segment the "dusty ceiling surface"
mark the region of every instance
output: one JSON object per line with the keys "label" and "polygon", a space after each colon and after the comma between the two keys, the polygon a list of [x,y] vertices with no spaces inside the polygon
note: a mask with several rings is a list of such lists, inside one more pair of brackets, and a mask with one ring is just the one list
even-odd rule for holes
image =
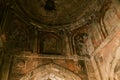
{"label": "dusty ceiling surface", "polygon": [[93,11],[96,10],[103,0],[99,1],[100,0],[16,0],[16,2],[18,6],[24,13],[26,15],[31,19],[35,21],[36,22],[43,24],[50,25],[60,25],[72,23],[82,18],[83,17],[90,16]]}

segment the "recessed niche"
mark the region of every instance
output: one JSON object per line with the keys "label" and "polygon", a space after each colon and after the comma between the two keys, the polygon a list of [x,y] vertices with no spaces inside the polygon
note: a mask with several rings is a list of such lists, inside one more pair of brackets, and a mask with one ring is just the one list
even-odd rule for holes
{"label": "recessed niche", "polygon": [[61,46],[61,42],[59,38],[58,37],[54,37],[50,35],[49,36],[45,36],[41,42],[41,52],[42,54],[53,55],[61,55],[61,49],[62,51],[61,47],[62,48]]}

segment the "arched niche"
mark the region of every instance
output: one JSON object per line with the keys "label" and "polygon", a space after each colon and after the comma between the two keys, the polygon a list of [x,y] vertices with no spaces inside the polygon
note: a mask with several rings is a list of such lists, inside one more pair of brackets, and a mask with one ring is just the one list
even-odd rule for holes
{"label": "arched niche", "polygon": [[51,64],[43,65],[29,73],[25,76],[20,79],[21,80],[81,80],[81,78],[77,75],[67,69],[64,68],[60,66],[53,63],[49,63]]}
{"label": "arched niche", "polygon": [[75,31],[74,32],[72,36],[73,50],[74,48],[74,54],[76,54],[80,56],[89,56],[94,50],[94,49],[90,36],[87,28],[83,29],[81,29],[83,30],[79,29]]}
{"label": "arched niche", "polygon": [[57,36],[54,34],[49,33],[47,34],[46,34],[42,37],[40,47],[41,45],[40,49],[41,47],[40,51],[41,50],[40,52],[43,54],[52,55],[61,55],[62,53],[62,43],[61,38]]}
{"label": "arched niche", "polygon": [[16,14],[12,13],[11,14],[15,15],[13,17],[12,15],[13,20],[11,21],[11,25],[10,23],[8,28],[7,25],[5,28],[7,40],[7,48],[8,48],[14,51],[15,49],[15,51],[18,50],[22,51],[26,51],[30,50],[30,37],[32,34],[31,35],[29,34],[33,32],[31,31],[30,30],[27,24],[23,22],[20,18],[16,16]]}

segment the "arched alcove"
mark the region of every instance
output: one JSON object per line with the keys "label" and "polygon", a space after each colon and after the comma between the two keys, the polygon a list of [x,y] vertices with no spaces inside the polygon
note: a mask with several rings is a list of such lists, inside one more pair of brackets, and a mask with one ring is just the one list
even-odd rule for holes
{"label": "arched alcove", "polygon": [[53,63],[49,63],[51,64],[43,65],[41,66],[29,73],[27,75],[20,79],[21,80],[81,80],[81,78],[77,75],[70,71],[60,66]]}
{"label": "arched alcove", "polygon": [[52,55],[61,55],[62,53],[62,43],[61,38],[54,34],[50,33],[45,33],[47,34],[44,34],[40,42],[41,51],[39,51],[43,54]]}
{"label": "arched alcove", "polygon": [[17,16],[16,15],[15,13],[10,12],[11,15],[15,15],[10,17],[13,18],[13,22],[12,20],[11,24],[9,28],[5,27],[5,30],[7,39],[7,43],[6,44],[8,45],[6,45],[8,49],[15,51],[17,50],[17,51],[21,50],[22,51],[30,51],[31,50],[30,47],[31,43],[29,42],[33,40],[29,39],[31,38],[32,34],[29,34],[34,32],[29,28],[28,29],[28,25]]}
{"label": "arched alcove", "polygon": [[[73,46],[74,52],[74,54],[76,54],[80,56],[89,56],[94,50],[94,49],[91,38],[89,34],[88,29],[83,29],[83,31],[79,29],[78,30],[73,32],[72,39]],[[87,28],[87,27],[86,26],[86,28]]]}

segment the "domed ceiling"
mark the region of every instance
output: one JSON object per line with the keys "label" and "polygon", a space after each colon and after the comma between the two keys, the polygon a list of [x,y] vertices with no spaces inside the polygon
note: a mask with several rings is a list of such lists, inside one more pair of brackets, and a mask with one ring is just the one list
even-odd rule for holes
{"label": "domed ceiling", "polygon": [[53,26],[68,24],[76,22],[76,21],[81,19],[83,17],[90,16],[91,12],[92,12],[97,8],[98,8],[99,5],[98,4],[103,1],[104,0],[102,0],[99,2],[98,2],[99,0],[16,0],[16,2],[18,6],[24,13],[24,14],[32,20],[38,23],[48,25],[55,25]]}

